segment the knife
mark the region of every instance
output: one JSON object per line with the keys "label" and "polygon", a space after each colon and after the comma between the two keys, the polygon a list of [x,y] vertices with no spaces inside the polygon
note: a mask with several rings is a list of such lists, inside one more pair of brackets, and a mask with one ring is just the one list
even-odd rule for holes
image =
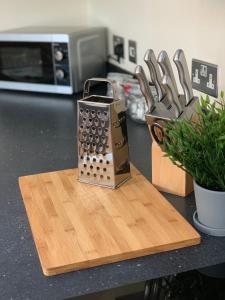
{"label": "knife", "polygon": [[155,85],[157,92],[159,101],[161,101],[164,97],[166,93],[164,88],[162,84],[162,75],[161,77],[159,66],[153,50],[152,49],[148,49],[144,57],[144,60],[147,65],[151,76],[151,80],[154,85]]}
{"label": "knife", "polygon": [[191,81],[187,63],[184,52],[182,49],[178,49],[175,53],[174,57],[173,59],[175,63],[178,70],[179,77],[181,85],[183,89],[185,97],[185,102],[186,106],[191,102],[194,96],[193,93]]}
{"label": "knife", "polygon": [[178,118],[181,114],[183,111],[182,107],[177,94],[175,90],[174,86],[170,77],[171,76],[165,75],[164,74],[162,81],[163,84],[166,91],[167,97],[167,99],[170,103],[172,107],[173,110],[174,108],[175,117]]}
{"label": "knife", "polygon": [[141,91],[146,101],[149,113],[150,112],[152,112],[154,110],[155,106],[154,96],[153,96],[147,79],[144,71],[142,67],[143,66],[137,65],[135,69],[135,75],[137,78],[139,82]]}
{"label": "knife", "polygon": [[167,52],[164,50],[162,51],[161,51],[158,57],[158,62],[162,70],[163,74],[163,76],[167,76],[170,77],[171,81],[172,86],[173,85],[175,93],[176,93],[177,97],[178,97],[179,94],[175,78],[172,68]]}

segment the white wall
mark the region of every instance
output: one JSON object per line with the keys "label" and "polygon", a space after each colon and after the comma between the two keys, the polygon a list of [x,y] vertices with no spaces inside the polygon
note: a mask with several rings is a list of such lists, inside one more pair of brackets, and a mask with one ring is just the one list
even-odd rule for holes
{"label": "white wall", "polygon": [[[166,49],[171,58],[177,48],[182,48],[186,54],[188,63],[191,67],[191,59],[194,58],[205,60],[219,65],[219,89],[225,89],[225,0],[140,0],[136,1],[126,0],[115,0],[111,1],[101,0],[89,0],[88,5],[89,20],[90,24],[99,25],[105,25],[110,28],[109,46],[112,54],[112,33],[120,35],[126,38],[126,46],[129,38],[137,41],[138,47],[138,63],[143,65],[143,57],[147,48],[153,48],[158,56],[159,50]],[[127,47],[126,50],[126,58],[120,66],[123,68],[133,72],[135,65],[128,61]]]}
{"label": "white wall", "polygon": [[225,0],[141,0],[137,1],[125,0],[67,0],[63,1],[55,0],[40,0],[36,1],[26,0],[8,0],[6,1],[0,0],[1,5],[0,16],[0,30],[24,26],[39,25],[84,25],[88,23],[91,25],[103,25],[109,27],[109,49],[112,54],[112,34],[118,34],[126,38],[125,59],[120,66],[123,68],[133,72],[135,65],[128,61],[127,45],[128,39],[133,39],[137,41],[138,47],[138,63],[143,65],[143,57],[147,48],[151,48],[155,50],[156,54],[163,49],[167,50],[168,54],[172,57],[177,48],[183,48],[186,54],[189,66],[191,66],[191,59],[196,58],[208,61],[219,65],[219,89],[225,89],[225,39],[224,35],[225,25]]}
{"label": "white wall", "polygon": [[87,23],[87,0],[67,0],[63,1],[59,0],[6,0],[0,0],[0,30],[2,30],[26,26],[45,25],[83,25]]}

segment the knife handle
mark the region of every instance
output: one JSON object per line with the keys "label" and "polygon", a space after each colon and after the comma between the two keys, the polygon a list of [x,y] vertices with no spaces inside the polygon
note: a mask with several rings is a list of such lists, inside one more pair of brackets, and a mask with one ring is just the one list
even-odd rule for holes
{"label": "knife handle", "polygon": [[142,67],[143,66],[138,65],[135,69],[135,75],[137,78],[139,82],[141,91],[146,101],[149,113],[153,111],[155,107],[154,102],[154,96],[153,96],[147,79],[144,71]]}
{"label": "knife handle", "polygon": [[182,49],[178,49],[175,53],[174,57],[173,59],[175,63],[178,70],[178,71],[180,82],[184,92],[186,105],[188,105],[193,98],[194,97],[192,87],[190,76],[187,63],[184,52]]}
{"label": "knife handle", "polygon": [[152,49],[148,49],[146,53],[144,59],[144,60],[147,65],[151,76],[151,80],[154,85],[155,85],[157,92],[159,101],[161,101],[164,97],[166,93],[164,88],[162,84],[162,77],[160,73],[159,66],[153,50]]}
{"label": "knife handle", "polygon": [[172,84],[174,87],[175,93],[176,91],[177,96],[177,98],[179,94],[175,78],[173,70],[171,65],[170,60],[166,51],[164,50],[160,52],[158,58],[158,62],[160,66],[163,73],[163,76],[167,76],[170,77]]}
{"label": "knife handle", "polygon": [[164,78],[163,79],[162,82],[165,88],[167,96],[167,98],[175,112],[175,117],[178,118],[182,112],[183,112],[182,107],[177,94],[175,90],[172,82],[170,77],[166,75],[162,77]]}

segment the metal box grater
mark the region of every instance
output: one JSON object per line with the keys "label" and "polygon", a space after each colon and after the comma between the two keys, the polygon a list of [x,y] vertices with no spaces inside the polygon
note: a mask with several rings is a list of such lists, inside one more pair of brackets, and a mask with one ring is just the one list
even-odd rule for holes
{"label": "metal box grater", "polygon": [[[79,170],[78,181],[113,188],[115,188],[130,178],[130,169],[129,156],[128,141],[126,121],[126,112],[125,101],[118,99],[115,82],[107,79],[93,78],[86,81],[84,85],[84,98],[78,101],[78,166]],[[90,85],[92,81],[99,82],[105,82],[112,85],[113,97],[94,95],[90,95]]]}

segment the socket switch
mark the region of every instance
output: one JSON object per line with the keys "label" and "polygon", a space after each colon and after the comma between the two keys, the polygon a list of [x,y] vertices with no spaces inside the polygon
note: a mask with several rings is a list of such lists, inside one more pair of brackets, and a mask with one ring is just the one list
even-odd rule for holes
{"label": "socket switch", "polygon": [[216,98],[218,97],[218,67],[217,65],[202,61],[193,58],[192,63],[192,87],[197,90],[212,96]]}
{"label": "socket switch", "polygon": [[128,45],[129,57],[129,61],[135,63],[136,65],[137,61],[137,45],[135,41],[131,40],[129,40]]}
{"label": "socket switch", "polygon": [[121,58],[124,58],[124,38],[120,36],[114,35],[113,36],[113,48],[114,54],[117,58],[117,59],[119,62]]}

